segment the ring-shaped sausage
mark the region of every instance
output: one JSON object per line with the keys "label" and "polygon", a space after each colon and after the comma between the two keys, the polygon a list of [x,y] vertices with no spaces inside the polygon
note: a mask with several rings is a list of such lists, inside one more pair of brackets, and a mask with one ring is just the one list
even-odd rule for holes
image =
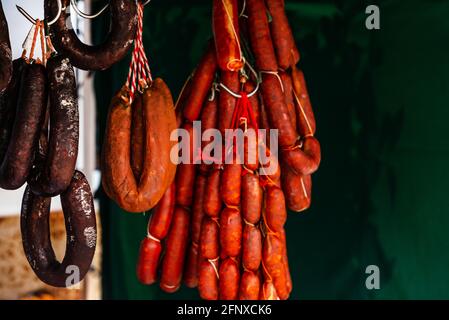
{"label": "ring-shaped sausage", "polygon": [[59,287],[67,287],[75,284],[82,280],[88,271],[95,252],[97,234],[95,213],[93,199],[90,187],[84,175],[80,172],[76,171],[68,189],[61,196],[61,202],[64,214],[67,237],[65,255],[62,262],[57,261],[50,239],[50,230],[49,219],[51,198],[34,195],[28,186],[25,191],[22,203],[21,220],[21,229],[24,252],[32,268],[40,280],[52,286]]}

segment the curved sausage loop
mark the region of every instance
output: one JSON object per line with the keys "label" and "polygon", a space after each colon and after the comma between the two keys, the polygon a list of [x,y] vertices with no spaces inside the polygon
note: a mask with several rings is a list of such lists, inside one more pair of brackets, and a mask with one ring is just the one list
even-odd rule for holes
{"label": "curved sausage loop", "polygon": [[[81,42],[77,36],[74,30],[66,21],[70,21],[70,12],[66,9],[60,16],[54,24],[50,26],[50,34],[52,42],[57,51],[68,57],[75,67],[86,70],[105,70],[123,58],[131,47],[135,35],[137,23],[137,5],[136,1],[122,0],[111,0],[110,4],[111,18],[111,29],[106,39],[102,44],[95,46],[90,46]],[[49,0],[45,0],[45,12],[47,19],[56,15],[58,9],[55,1]],[[64,8],[69,8],[70,0],[62,0],[62,4]]]}
{"label": "curved sausage loop", "polygon": [[28,186],[25,191],[22,203],[21,218],[21,229],[24,252],[32,268],[41,281],[52,286],[59,287],[66,287],[71,286],[81,281],[89,270],[95,251],[97,234],[95,213],[92,194],[88,183],[84,175],[76,170],[69,187],[61,196],[61,200],[65,221],[67,238],[65,255],[62,262],[57,261],[50,239],[50,229],[49,222],[51,198],[37,196],[32,193]]}
{"label": "curved sausage loop", "polygon": [[0,5],[0,94],[5,90],[9,83],[12,75],[12,56],[10,43],[9,36],[8,26],[3,10],[1,2]]}
{"label": "curved sausage loop", "polygon": [[61,56],[55,56],[50,58],[47,64],[47,76],[49,81],[50,113],[50,129],[49,148],[45,162],[42,166],[37,166],[32,169],[28,182],[32,191],[37,195],[46,196],[54,196],[59,194],[66,190],[70,183],[75,170],[78,151],[79,127],[79,115],[77,101],[77,90],[75,76],[73,68],[70,63],[69,59]]}

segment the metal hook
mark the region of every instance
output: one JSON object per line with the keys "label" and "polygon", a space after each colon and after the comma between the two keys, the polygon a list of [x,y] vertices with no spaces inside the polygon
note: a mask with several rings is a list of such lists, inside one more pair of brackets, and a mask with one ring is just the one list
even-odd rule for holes
{"label": "metal hook", "polygon": [[[71,5],[76,13],[80,16],[86,19],[93,19],[97,17],[101,14],[109,7],[109,3],[104,6],[99,12],[90,15],[83,12],[79,9],[77,5],[76,0],[71,0]],[[143,2],[143,6],[145,6],[152,0],[147,0],[144,4]]]}
{"label": "metal hook", "polygon": [[[36,19],[35,19],[24,9],[18,5],[16,5],[17,10],[28,20],[33,24],[36,24]],[[47,26],[48,24],[49,26],[55,23],[59,18],[62,12],[62,5],[61,0],[57,0],[58,8],[58,13],[55,18],[50,21],[47,22]]]}

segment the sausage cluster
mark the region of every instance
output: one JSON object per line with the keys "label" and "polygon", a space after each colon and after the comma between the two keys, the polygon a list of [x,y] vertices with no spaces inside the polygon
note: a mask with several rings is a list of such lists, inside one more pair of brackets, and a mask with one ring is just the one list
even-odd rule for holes
{"label": "sausage cluster", "polygon": [[[318,168],[321,159],[319,142],[315,137],[315,120],[303,73],[297,67],[300,57],[285,13],[284,0],[214,0],[212,18],[214,41],[210,41],[196,69],[186,82],[176,104],[177,125],[190,135],[190,162],[178,164],[175,181],[166,192],[149,219],[148,232],[141,244],[137,266],[138,279],[146,285],[158,281],[162,291],[171,292],[177,291],[183,281],[187,287],[197,287],[202,298],[210,300],[223,299],[262,300],[287,299],[293,289],[287,255],[286,233],[284,227],[287,220],[287,209],[298,212],[308,209],[311,203],[312,175]],[[194,145],[194,121],[201,121],[202,142],[200,146],[203,156],[212,144],[204,141],[208,129],[217,129],[225,136],[226,129],[241,129],[244,133],[251,129],[278,129],[279,153],[272,152],[273,141],[260,139],[256,136],[257,148],[252,148],[247,137],[243,146],[243,158],[236,149],[227,150],[224,140],[222,155],[213,154],[222,160],[230,152],[234,159],[232,163],[219,161],[195,163],[192,155],[198,146]],[[248,44],[244,59],[242,43]],[[256,66],[252,73],[247,64]]]}

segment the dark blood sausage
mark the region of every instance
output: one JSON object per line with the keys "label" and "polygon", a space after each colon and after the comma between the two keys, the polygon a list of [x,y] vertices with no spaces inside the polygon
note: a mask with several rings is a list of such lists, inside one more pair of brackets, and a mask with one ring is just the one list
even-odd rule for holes
{"label": "dark blood sausage", "polygon": [[221,178],[221,185],[220,191],[222,199],[226,206],[238,206],[240,203],[241,189],[241,185],[242,165],[234,163],[232,164],[225,164],[223,172]]}
{"label": "dark blood sausage", "polygon": [[21,220],[21,229],[24,252],[31,266],[38,277],[47,284],[57,287],[65,287],[73,285],[82,280],[88,271],[94,255],[97,237],[95,212],[92,194],[88,182],[81,172],[75,171],[73,178],[67,190],[61,194],[61,202],[65,220],[67,237],[66,252],[62,262],[57,261],[51,244],[49,219],[51,198],[34,195],[28,186],[25,191],[22,203]]}
{"label": "dark blood sausage", "polygon": [[166,191],[161,199],[155,207],[152,212],[148,226],[148,232],[151,236],[161,240],[165,238],[169,230],[171,223],[174,211],[175,205],[175,183],[172,183]]}
{"label": "dark blood sausage", "polygon": [[269,26],[266,8],[264,0],[246,0],[246,10],[248,17],[248,28],[250,36],[250,41],[255,57],[257,69],[261,71],[278,71],[278,66],[275,53],[272,42]]}
{"label": "dark blood sausage", "polygon": [[159,259],[162,249],[161,243],[153,238],[145,237],[147,238],[143,239],[140,246],[136,271],[138,280],[143,284],[148,285],[153,284],[157,279],[157,270]]}
{"label": "dark blood sausage", "polygon": [[203,221],[204,212],[203,205],[205,196],[205,187],[207,178],[202,175],[198,175],[195,182],[194,195],[194,199],[192,207],[191,226],[191,243],[188,251],[187,262],[185,271],[184,276],[184,282],[187,286],[192,288],[197,286],[198,282],[198,277],[197,273],[198,267],[198,255],[202,221]]}
{"label": "dark blood sausage", "polygon": [[173,181],[176,171],[176,165],[171,161],[170,156],[172,150],[176,145],[176,141],[170,141],[170,135],[176,128],[176,121],[171,94],[168,88],[160,78],[153,80],[152,85],[143,92],[143,103],[145,122],[145,145],[144,166],[140,180],[136,182],[131,166],[130,155],[131,145],[131,127],[132,111],[128,101],[124,97],[128,97],[128,91],[125,86],[116,94],[111,103],[108,117],[102,157],[102,181],[106,192],[126,211],[139,213],[147,211],[154,207],[159,201],[168,187]]}
{"label": "dark blood sausage", "polygon": [[61,56],[54,56],[47,61],[47,74],[49,82],[50,112],[50,130],[49,145],[45,164],[41,167],[36,165],[32,170],[28,182],[33,193],[43,196],[54,196],[59,194],[67,188],[72,178],[75,168],[78,152],[79,124],[79,116],[77,100],[77,90],[75,76],[73,68],[70,63],[69,59]]}
{"label": "dark blood sausage", "polygon": [[284,163],[282,166],[282,173],[281,177],[282,185],[282,189],[284,192],[286,200],[286,203],[289,209],[296,212],[300,212],[305,210],[309,208],[311,203],[311,198],[312,180],[310,175],[304,176],[296,174]]}
{"label": "dark blood sausage", "polygon": [[259,276],[255,273],[251,271],[245,270],[242,275],[240,282],[239,297],[240,300],[258,300],[259,298],[260,284],[260,280]]}
{"label": "dark blood sausage", "polygon": [[201,60],[194,73],[192,81],[190,94],[187,99],[183,112],[185,118],[191,121],[194,121],[198,119],[200,115],[202,106],[207,97],[210,92],[214,79],[217,66],[215,51],[215,49],[212,42],[210,42]]}
{"label": "dark blood sausage", "polygon": [[204,174],[208,174],[212,166],[212,164],[216,155],[212,151],[208,151],[214,146],[214,139],[208,136],[207,140],[203,135],[206,131],[206,135],[210,135],[210,129],[214,129],[217,127],[218,119],[218,115],[217,92],[212,100],[206,98],[201,115],[201,126],[202,136],[207,141],[202,141],[201,152],[202,150],[202,162],[199,167],[200,172]]}
{"label": "dark blood sausage", "polygon": [[162,290],[169,293],[177,291],[179,289],[182,277],[183,269],[188,241],[190,216],[188,211],[181,207],[176,207],[174,213],[171,227],[167,239],[166,244],[165,255],[162,262],[162,268],[160,286]]}
{"label": "dark blood sausage", "polygon": [[[196,173],[197,166],[192,162],[194,161],[193,154],[194,151],[193,146],[193,141],[194,129],[192,123],[184,123],[183,128],[190,134],[188,135],[189,139],[189,163],[180,163],[177,168],[176,177],[176,204],[181,206],[188,207],[192,206],[193,200],[194,188]],[[184,146],[184,150],[187,151],[186,146]]]}
{"label": "dark blood sausage", "polygon": [[262,256],[262,238],[260,230],[254,225],[245,224],[243,232],[242,246],[243,248],[242,260],[242,264],[245,269],[250,270],[256,272],[259,268],[261,262]]}
{"label": "dark blood sausage", "polygon": [[[85,70],[105,70],[123,58],[127,53],[131,47],[135,36],[137,24],[137,5],[136,1],[122,0],[110,0],[111,25],[111,29],[105,40],[102,44],[95,46],[90,46],[85,44],[80,41],[71,25],[67,22],[70,18],[69,12],[63,10],[58,20],[50,28],[50,34],[52,42],[57,51],[69,58],[73,65],[78,68]],[[57,15],[58,11],[58,6],[56,1],[50,0],[45,0],[45,14],[47,19],[51,19]],[[62,0],[62,4],[64,8],[69,8],[70,4],[70,0]]]}
{"label": "dark blood sausage", "polygon": [[137,182],[138,180],[139,182],[142,171],[144,163],[145,143],[145,129],[142,100],[142,96],[138,93],[134,96],[134,100],[131,106],[132,110],[131,142],[131,165],[134,176]]}
{"label": "dark blood sausage", "polygon": [[310,99],[308,92],[304,75],[302,71],[293,66],[291,71],[292,77],[292,82],[294,90],[295,106],[296,107],[297,119],[298,132],[302,137],[311,135],[314,136],[316,129],[316,123]]}
{"label": "dark blood sausage", "polygon": [[237,0],[213,0],[212,19],[212,25],[217,55],[218,66],[223,70],[237,71],[242,68],[243,62],[239,38],[238,7]]}
{"label": "dark blood sausage", "polygon": [[[224,138],[225,129],[231,129],[231,123],[234,110],[237,99],[224,89],[221,87],[220,92],[218,106],[218,118],[219,120],[218,127]],[[220,79],[222,84],[226,86],[230,90],[235,93],[239,93],[240,89],[240,85],[239,76],[237,72],[227,71],[221,71],[220,75],[221,75]]]}
{"label": "dark blood sausage", "polygon": [[238,300],[240,277],[239,268],[237,263],[234,259],[230,258],[226,258],[220,265],[219,270],[219,296],[221,300]]}
{"label": "dark blood sausage", "polygon": [[248,173],[242,176],[241,201],[241,210],[243,218],[248,222],[252,224],[256,224],[259,222],[261,214],[263,197],[263,191],[260,185],[259,178],[256,174]]}
{"label": "dark blood sausage", "polygon": [[17,102],[19,94],[22,70],[26,63],[24,59],[20,58],[13,61],[13,73],[9,84],[6,90],[2,93],[0,93],[0,162],[4,156],[8,146],[11,136],[16,113],[17,106]]}
{"label": "dark blood sausage", "polygon": [[0,187],[11,190],[20,188],[26,181],[30,172],[45,115],[47,94],[47,84],[45,67],[39,64],[31,64],[25,66],[23,70],[16,114],[9,144],[7,150],[0,167]]}
{"label": "dark blood sausage", "polygon": [[297,48],[295,44],[295,40],[286,15],[284,0],[265,0],[268,9],[272,19],[271,18],[270,28],[274,46],[276,51],[277,60],[279,67],[285,70],[291,66],[299,62],[300,56]]}
{"label": "dark blood sausage", "polygon": [[241,250],[242,234],[242,220],[238,209],[230,208],[224,208],[220,216],[220,241],[221,249],[227,256],[231,257],[235,257],[239,256]]}
{"label": "dark blood sausage", "polygon": [[320,164],[321,160],[321,150],[319,142],[314,136],[308,136],[303,139],[303,144],[302,148],[287,149],[282,150],[282,156],[285,161],[296,174],[305,175],[309,175],[315,172],[318,168]]}
{"label": "dark blood sausage", "polygon": [[7,87],[11,79],[13,70],[11,49],[9,37],[9,32],[7,22],[3,10],[1,2],[0,4],[0,93],[2,93]]}
{"label": "dark blood sausage", "polygon": [[219,296],[218,264],[218,261],[211,261],[202,259],[200,262],[198,274],[199,281],[198,282],[198,287],[199,293],[202,299],[209,300],[217,300]]}
{"label": "dark blood sausage", "polygon": [[212,170],[211,170],[207,179],[206,185],[206,189],[205,193],[208,195],[204,201],[204,210],[205,214],[211,217],[218,217],[222,207],[222,203],[220,191],[220,183],[222,172],[218,165],[214,165]]}

